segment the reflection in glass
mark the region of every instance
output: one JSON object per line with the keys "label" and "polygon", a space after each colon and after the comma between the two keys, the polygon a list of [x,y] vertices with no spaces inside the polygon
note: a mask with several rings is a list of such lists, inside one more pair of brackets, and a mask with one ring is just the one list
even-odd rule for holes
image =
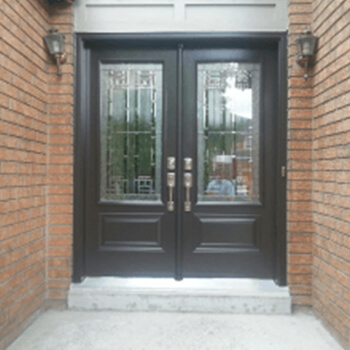
{"label": "reflection in glass", "polygon": [[155,200],[160,199],[161,187],[162,110],[162,64],[107,64],[101,66],[101,103],[100,108],[101,112],[100,129],[101,160],[100,175],[100,194],[101,200]]}
{"label": "reflection in glass", "polygon": [[260,65],[248,63],[207,63],[198,65],[198,185],[198,201],[259,201],[259,137],[260,101],[259,97],[260,89]]}

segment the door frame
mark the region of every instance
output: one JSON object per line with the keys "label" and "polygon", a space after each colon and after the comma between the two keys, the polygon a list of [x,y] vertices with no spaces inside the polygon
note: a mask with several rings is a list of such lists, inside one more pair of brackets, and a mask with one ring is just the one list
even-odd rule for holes
{"label": "door frame", "polygon": [[130,47],[134,46],[152,48],[156,46],[167,47],[176,47],[180,42],[195,48],[206,47],[254,48],[271,47],[276,49],[278,56],[278,79],[277,83],[278,93],[277,109],[278,113],[276,129],[278,137],[276,141],[278,145],[276,167],[275,171],[277,180],[276,187],[276,212],[274,225],[275,229],[275,264],[274,279],[277,285],[284,287],[287,283],[287,267],[286,192],[286,176],[281,176],[281,169],[286,166],[287,142],[287,32],[260,32],[258,33],[192,33],[122,34],[87,34],[79,33],[75,34],[74,111],[74,178],[73,189],[74,193],[73,206],[73,282],[80,283],[85,277],[85,247],[86,243],[85,230],[84,196],[87,153],[88,117],[90,113],[88,99],[90,84],[89,78],[90,70],[90,52],[93,47],[117,46]]}

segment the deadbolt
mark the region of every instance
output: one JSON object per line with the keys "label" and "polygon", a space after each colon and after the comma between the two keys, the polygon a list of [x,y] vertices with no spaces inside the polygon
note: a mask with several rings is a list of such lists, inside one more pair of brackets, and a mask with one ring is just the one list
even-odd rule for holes
{"label": "deadbolt", "polygon": [[192,169],[193,163],[192,158],[187,157],[185,158],[184,159],[184,170],[187,171],[191,171]]}
{"label": "deadbolt", "polygon": [[170,170],[175,170],[176,166],[176,161],[175,157],[168,157],[167,160],[167,169]]}

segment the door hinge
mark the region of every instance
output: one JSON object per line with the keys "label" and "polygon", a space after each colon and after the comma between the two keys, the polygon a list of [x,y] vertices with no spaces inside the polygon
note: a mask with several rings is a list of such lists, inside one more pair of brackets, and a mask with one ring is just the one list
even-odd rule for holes
{"label": "door hinge", "polygon": [[287,171],[286,166],[282,166],[281,169],[281,175],[284,179],[286,176]]}

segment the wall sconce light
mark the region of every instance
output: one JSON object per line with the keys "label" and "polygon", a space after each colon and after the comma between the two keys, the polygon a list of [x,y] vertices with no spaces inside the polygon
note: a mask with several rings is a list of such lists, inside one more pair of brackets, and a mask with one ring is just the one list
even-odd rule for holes
{"label": "wall sconce light", "polygon": [[238,70],[235,77],[235,85],[236,89],[239,89],[243,91],[246,89],[251,89],[252,85],[252,77],[251,73],[245,70]]}
{"label": "wall sconce light", "polygon": [[51,55],[52,55],[56,62],[57,68],[57,75],[61,76],[62,75],[61,70],[61,64],[65,62],[66,61],[66,57],[64,51],[64,43],[65,37],[63,34],[59,33],[57,29],[53,28],[49,29],[49,34],[44,37],[45,42],[50,54]]}
{"label": "wall sconce light", "polygon": [[317,41],[317,37],[313,35],[309,29],[305,29],[303,32],[296,41],[298,49],[297,60],[298,65],[302,67],[305,69],[304,79],[308,79],[309,75],[309,73],[308,75],[309,69],[312,64],[312,60],[315,53],[315,50]]}

